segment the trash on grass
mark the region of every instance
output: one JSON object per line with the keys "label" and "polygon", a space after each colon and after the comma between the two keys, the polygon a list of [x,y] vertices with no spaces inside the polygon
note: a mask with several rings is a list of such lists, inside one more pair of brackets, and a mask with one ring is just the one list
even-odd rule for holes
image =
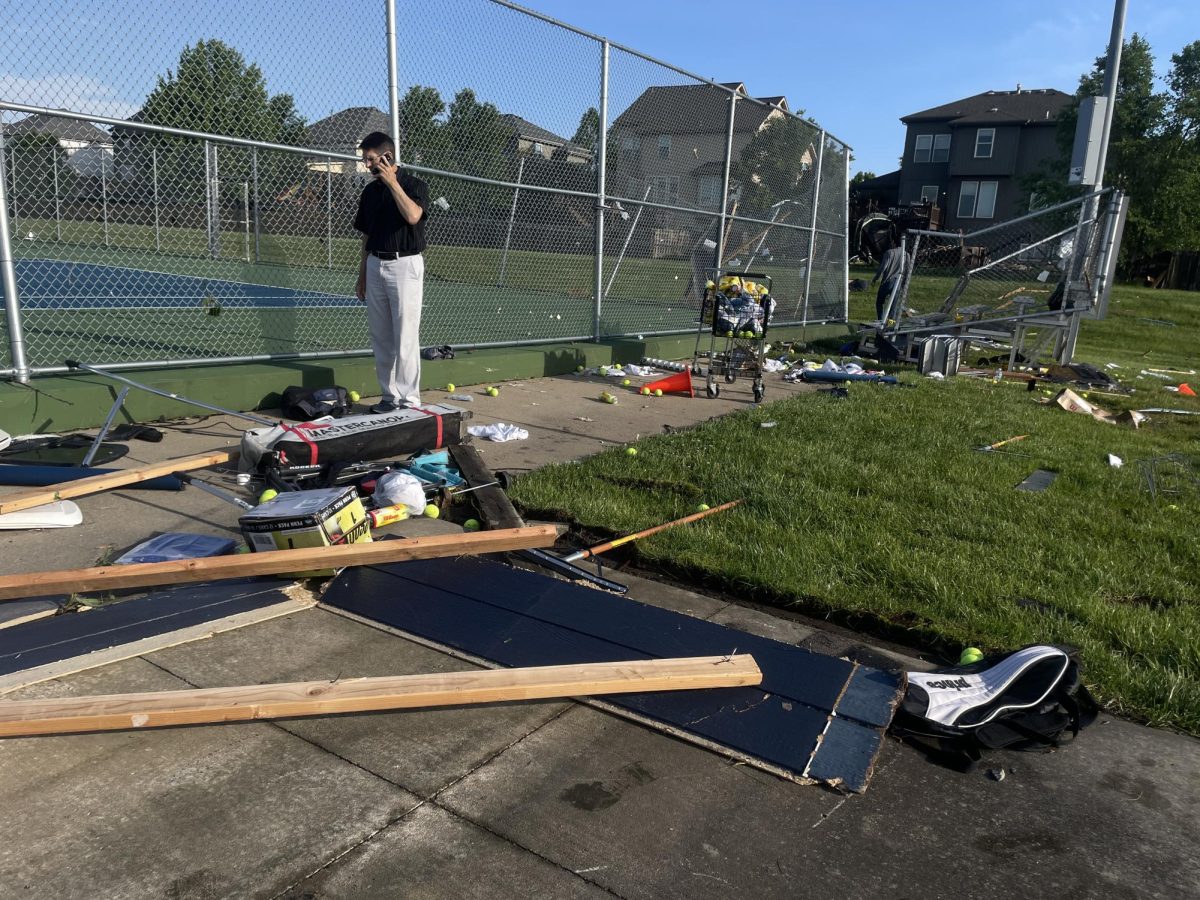
{"label": "trash on grass", "polygon": [[1115,416],[1111,413],[1087,401],[1067,387],[1054,397],[1053,401],[1066,411],[1087,414],[1097,420],[1110,424],[1131,424],[1135,429],[1145,420],[1145,416],[1137,411],[1126,411]]}
{"label": "trash on grass", "polygon": [[1029,476],[1016,486],[1016,490],[1028,492],[1043,492],[1053,483],[1059,473],[1047,470],[1039,469],[1032,472]]}
{"label": "trash on grass", "polygon": [[1110,453],[1107,456],[1107,461],[1110,467],[1117,468],[1121,468],[1124,464],[1122,458],[1114,454]]}

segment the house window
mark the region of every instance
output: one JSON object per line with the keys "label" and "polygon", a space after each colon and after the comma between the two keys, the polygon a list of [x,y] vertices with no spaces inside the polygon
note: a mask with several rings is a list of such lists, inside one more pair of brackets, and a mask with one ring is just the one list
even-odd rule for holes
{"label": "house window", "polygon": [[951,136],[948,134],[933,135],[933,141],[932,162],[936,163],[948,161]]}
{"label": "house window", "polygon": [[922,202],[937,203],[939,194],[939,185],[924,185],[921,189],[920,198]]}
{"label": "house window", "polygon": [[699,207],[707,209],[716,209],[719,205],[719,198],[721,186],[721,179],[714,176],[704,176],[699,179],[697,189],[697,203]]}
{"label": "house window", "polygon": [[973,181],[964,181],[961,185],[957,214],[959,218],[972,218],[991,219],[994,214],[998,183],[994,181],[981,182]]}
{"label": "house window", "polygon": [[944,162],[948,161],[949,156],[950,138],[949,134],[934,135],[916,135],[913,161],[914,163]]}
{"label": "house window", "polygon": [[662,159],[669,159],[671,151],[671,135],[660,135],[658,139],[658,156]]}
{"label": "house window", "polygon": [[647,178],[647,183],[651,189],[649,198],[650,202],[672,205],[678,205],[679,184],[680,180],[678,176],[651,176]]}
{"label": "house window", "polygon": [[995,128],[982,128],[977,130],[974,154],[975,158],[991,158],[993,154],[993,150],[995,137]]}

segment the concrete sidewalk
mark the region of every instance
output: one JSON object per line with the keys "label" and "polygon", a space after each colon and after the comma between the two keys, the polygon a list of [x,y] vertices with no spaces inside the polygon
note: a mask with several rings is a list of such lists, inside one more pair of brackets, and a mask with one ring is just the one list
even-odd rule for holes
{"label": "concrete sidewalk", "polygon": [[[41,897],[695,897],[1191,897],[1200,893],[1200,741],[1106,717],[1058,754],[996,756],[1004,781],[950,772],[889,741],[867,794],[851,796],[790,783],[577,703],[548,701],[224,726],[0,741],[0,882],[4,896]],[[460,661],[323,608],[318,608],[27,689],[11,697],[57,696],[466,669]],[[741,393],[719,401],[625,396],[616,408],[594,401],[602,385],[567,377],[503,385],[499,399],[479,395],[473,405],[477,422],[501,420],[530,428],[530,441],[480,447],[491,466],[515,471],[573,457],[741,407]],[[105,544],[123,548],[159,530],[233,532],[237,509],[191,488],[182,494],[120,492],[82,499],[86,524],[66,532],[0,533],[5,573],[91,563]],[[837,655],[865,653],[856,637],[800,619],[623,575],[634,598]],[[172,434],[162,445],[134,445],[140,457],[183,455],[233,443],[233,433],[209,419],[202,434]],[[768,400],[799,390],[772,380]],[[445,523],[415,521],[406,530],[448,528]]]}

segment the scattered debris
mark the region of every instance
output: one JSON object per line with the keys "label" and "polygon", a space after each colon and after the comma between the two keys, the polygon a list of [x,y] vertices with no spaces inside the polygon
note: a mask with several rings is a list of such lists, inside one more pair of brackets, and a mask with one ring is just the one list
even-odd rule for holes
{"label": "scattered debris", "polygon": [[1114,454],[1110,453],[1107,456],[1108,465],[1113,468],[1121,468],[1124,464],[1122,458]]}
{"label": "scattered debris", "polygon": [[472,436],[479,437],[495,442],[503,442],[528,439],[530,433],[525,429],[515,425],[499,423],[488,425],[469,426],[468,431]]}
{"label": "scattered debris", "polygon": [[1057,472],[1047,470],[1037,469],[1016,486],[1016,490],[1028,492],[1043,492],[1052,484],[1057,477]]}
{"label": "scattered debris", "polygon": [[706,507],[688,516],[606,542],[600,544],[588,549],[577,551],[565,557],[566,561],[570,562],[593,557],[623,545],[677,526],[693,522],[708,516],[734,507],[740,504],[742,500],[734,500],[712,508]]}
{"label": "scattered debris", "polygon": [[1135,429],[1145,420],[1145,416],[1139,411],[1128,411],[1115,415],[1085,400],[1069,388],[1065,388],[1053,398],[1053,402],[1065,410],[1072,412],[1090,415],[1096,420],[1110,424],[1131,424]]}

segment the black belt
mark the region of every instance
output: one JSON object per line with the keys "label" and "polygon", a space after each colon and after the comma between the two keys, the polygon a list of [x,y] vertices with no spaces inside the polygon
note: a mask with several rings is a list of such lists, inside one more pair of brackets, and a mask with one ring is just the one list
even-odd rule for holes
{"label": "black belt", "polygon": [[370,255],[374,256],[382,260],[390,261],[409,256],[419,255],[420,251],[385,251],[369,250]]}

